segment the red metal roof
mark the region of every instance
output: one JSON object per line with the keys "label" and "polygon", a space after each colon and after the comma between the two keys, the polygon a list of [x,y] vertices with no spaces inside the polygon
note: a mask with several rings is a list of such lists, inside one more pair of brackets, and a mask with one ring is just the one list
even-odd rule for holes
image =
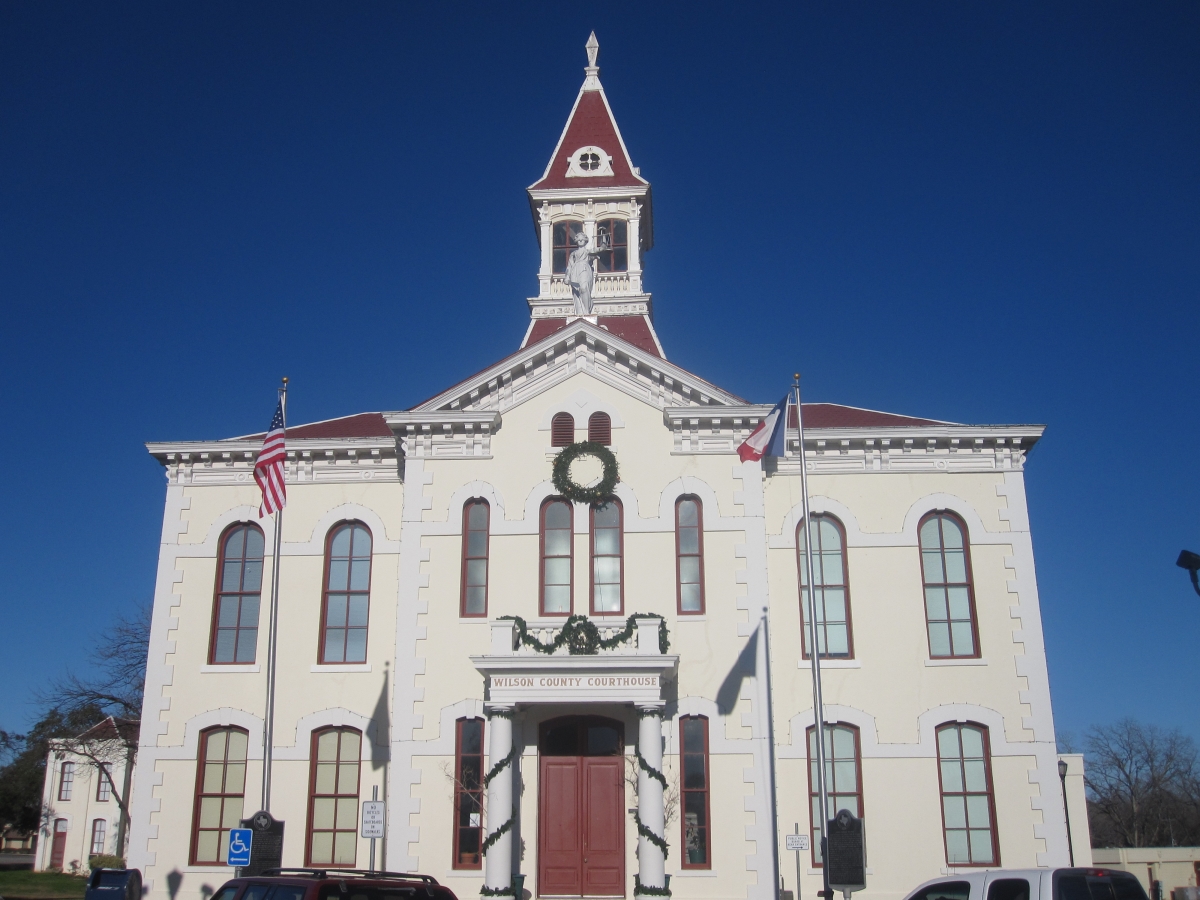
{"label": "red metal roof", "polygon": [[[582,94],[568,122],[546,175],[528,190],[598,187],[644,187],[646,182],[634,174],[622,144],[616,124],[600,91],[586,90]],[[582,178],[566,178],[570,158],[575,151],[586,146],[598,146],[610,156],[613,175]]]}
{"label": "red metal roof", "polygon": [[[803,403],[805,428],[865,427],[888,426],[918,426],[940,424],[954,424],[940,421],[914,417],[830,403]],[[789,407],[789,426],[795,427],[797,420],[794,407]]]}
{"label": "red metal roof", "polygon": [[[307,424],[287,427],[286,434],[287,439],[301,439],[387,437],[392,437],[393,433],[381,414],[377,412],[370,412]],[[261,439],[265,437],[265,432],[236,439],[241,440]]]}
{"label": "red metal roof", "polygon": [[[663,358],[649,324],[644,316],[601,316],[596,320],[599,326],[657,358]],[[568,320],[563,318],[536,319],[523,347],[531,346],[567,326]]]}

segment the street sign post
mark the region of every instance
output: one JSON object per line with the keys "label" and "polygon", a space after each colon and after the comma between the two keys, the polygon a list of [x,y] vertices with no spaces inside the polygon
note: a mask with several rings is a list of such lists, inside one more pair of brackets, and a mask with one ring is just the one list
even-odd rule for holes
{"label": "street sign post", "polygon": [[250,865],[253,830],[249,828],[235,828],[230,830],[227,858],[227,864],[234,867],[245,867]]}
{"label": "street sign post", "polygon": [[361,837],[374,839],[385,837],[385,802],[380,800],[362,801]]}

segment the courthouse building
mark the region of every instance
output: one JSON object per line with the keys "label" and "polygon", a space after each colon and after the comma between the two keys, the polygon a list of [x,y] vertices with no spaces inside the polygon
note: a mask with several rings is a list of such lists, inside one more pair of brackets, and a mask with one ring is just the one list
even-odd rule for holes
{"label": "courthouse building", "polygon": [[[1066,865],[1068,847],[1023,471],[1041,426],[958,424],[829,403],[806,404],[804,454],[791,427],[786,456],[742,463],[736,449],[770,411],[670,362],[670,336],[656,332],[646,266],[655,237],[652,186],[631,159],[600,81],[593,44],[585,79],[543,176],[527,190],[540,247],[527,329],[514,352],[417,406],[289,427],[279,581],[279,649],[270,812],[285,823],[284,866],[367,868],[370,842],[358,835],[361,804],[376,794],[388,804],[378,865],[432,875],[465,898],[509,893],[516,872],[532,897],[662,895],[690,898],[773,898],[778,878],[810,898],[821,886],[819,850],[785,851],[784,834],[818,835],[810,645],[805,634],[801,465],[808,467],[829,757],[830,813],[846,807],[866,821],[869,896],[898,897],[924,879],[972,867]],[[263,436],[149,444],[168,478],[128,858],[157,898],[198,897],[233,874],[225,864],[228,829],[261,808],[274,517],[261,518],[253,467]],[[577,502],[578,494],[616,465],[619,477],[606,503]],[[587,440],[606,450],[578,456],[556,487],[554,461]]]}

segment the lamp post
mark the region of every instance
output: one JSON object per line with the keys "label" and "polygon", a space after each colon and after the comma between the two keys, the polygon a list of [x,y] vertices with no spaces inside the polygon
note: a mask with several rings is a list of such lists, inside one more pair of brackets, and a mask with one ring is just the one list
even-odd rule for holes
{"label": "lamp post", "polygon": [[1182,550],[1177,560],[1176,565],[1189,571],[1192,584],[1198,595],[1200,595],[1200,576],[1198,576],[1198,570],[1200,570],[1200,554],[1187,550]]}
{"label": "lamp post", "polygon": [[1069,805],[1066,787],[1066,778],[1069,766],[1066,760],[1058,759],[1058,769],[1062,786],[1064,809],[1068,842],[1070,867],[1074,868],[1073,844],[1069,813]]}

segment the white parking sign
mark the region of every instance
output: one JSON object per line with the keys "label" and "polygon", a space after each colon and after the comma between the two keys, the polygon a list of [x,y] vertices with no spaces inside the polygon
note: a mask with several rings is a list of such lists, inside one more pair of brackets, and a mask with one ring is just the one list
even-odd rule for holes
{"label": "white parking sign", "polygon": [[785,834],[785,849],[789,851],[806,851],[810,849],[809,836],[800,834]]}
{"label": "white parking sign", "polygon": [[385,834],[385,801],[362,801],[361,838],[383,838]]}

